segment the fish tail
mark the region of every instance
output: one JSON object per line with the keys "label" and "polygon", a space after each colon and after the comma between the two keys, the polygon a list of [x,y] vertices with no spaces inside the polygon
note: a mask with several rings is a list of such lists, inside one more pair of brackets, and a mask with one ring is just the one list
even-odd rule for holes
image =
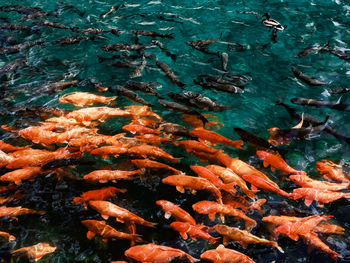
{"label": "fish tail", "polygon": [[143,242],[143,238],[142,240],[141,235],[134,234],[133,236],[132,234],[132,240],[135,242],[139,243]]}
{"label": "fish tail", "polygon": [[201,261],[200,260],[193,257],[188,254],[186,254],[186,258],[192,263],[197,262]]}
{"label": "fish tail", "polygon": [[143,225],[150,227],[154,227],[153,228],[158,224],[156,223],[154,223],[146,221],[142,223],[144,224]]}
{"label": "fish tail", "polygon": [[47,213],[44,211],[37,211],[36,213],[40,215],[43,215]]}
{"label": "fish tail", "polygon": [[279,246],[277,242],[273,241],[271,241],[271,245],[275,247],[282,253],[284,253],[284,250]]}
{"label": "fish tail", "polygon": [[215,237],[211,237],[207,240],[212,244],[215,244],[218,240],[219,238],[220,240],[220,237],[214,238]]}
{"label": "fish tail", "polygon": [[238,149],[242,149],[243,141],[241,140],[238,140],[234,141],[230,141],[230,143],[229,143],[231,147],[237,148]]}

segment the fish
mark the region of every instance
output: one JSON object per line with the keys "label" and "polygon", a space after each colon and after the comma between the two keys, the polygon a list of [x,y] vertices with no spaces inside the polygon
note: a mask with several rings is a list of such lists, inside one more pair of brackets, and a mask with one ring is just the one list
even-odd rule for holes
{"label": "fish", "polygon": [[297,174],[289,175],[289,179],[295,184],[304,188],[312,188],[325,190],[334,191],[338,191],[343,190],[349,188],[350,181],[349,183],[349,181],[345,183],[332,183],[325,181],[321,181],[312,179],[306,175]]}
{"label": "fish", "polygon": [[319,223],[313,230],[313,232],[321,233],[334,234],[344,234],[345,229],[337,225],[331,224],[323,224]]}
{"label": "fish", "polygon": [[41,8],[17,4],[18,5],[5,5],[0,7],[0,11],[5,12],[16,12],[20,14],[29,14],[39,12],[43,11],[42,10]]}
{"label": "fish", "polygon": [[68,45],[80,43],[82,41],[86,41],[94,39],[92,38],[94,37],[79,36],[75,37],[66,37],[55,40],[50,43],[54,45],[59,45],[63,46]]}
{"label": "fish", "polygon": [[167,142],[173,142],[173,141],[167,138],[162,137],[152,134],[145,134],[143,135],[135,136],[136,139],[142,140],[142,141],[152,145],[156,146],[162,143]]}
{"label": "fish", "polygon": [[252,184],[252,190],[259,188],[263,189],[266,192],[273,192],[282,196],[287,197],[291,197],[291,194],[284,191],[277,186],[262,178],[258,176],[254,175],[248,175],[246,174],[242,176],[244,180]]}
{"label": "fish", "polygon": [[193,137],[189,135],[189,130],[185,127],[181,125],[173,123],[168,122],[164,122],[159,124],[158,130],[162,133],[169,134],[176,136],[191,138],[193,138]]}
{"label": "fish", "polygon": [[161,69],[170,80],[181,88],[182,88],[186,85],[182,82],[181,82],[175,74],[170,68],[167,64],[159,60],[157,60],[156,63],[157,67]]}
{"label": "fish", "polygon": [[129,105],[124,107],[126,111],[130,112],[133,116],[133,118],[136,118],[149,117],[156,120],[161,121],[162,119],[159,115],[151,111],[150,111],[148,106],[133,105]]}
{"label": "fish", "polygon": [[227,53],[226,52],[222,52],[220,58],[221,58],[221,62],[222,70],[226,72],[227,70],[227,66],[229,57]]}
{"label": "fish", "polygon": [[105,221],[91,220],[85,220],[81,221],[81,223],[88,228],[87,237],[89,239],[93,238],[96,235],[101,236],[103,242],[107,242],[107,240],[112,238],[121,239],[127,239],[136,242],[142,242],[142,240],[139,235],[131,234],[120,232],[115,229],[107,224],[106,223]]}
{"label": "fish", "polygon": [[295,199],[304,198],[305,200],[304,202],[306,206],[310,206],[313,201],[317,202],[317,203],[319,207],[323,207],[325,203],[327,203],[335,201],[341,198],[345,198],[349,199],[350,197],[350,193],[346,193],[336,192],[320,189],[310,188],[298,188],[293,190],[292,194],[290,196],[291,199]]}
{"label": "fish", "polygon": [[41,167],[26,167],[28,168],[18,169],[17,170],[10,172],[6,173],[1,176],[0,177],[0,181],[4,181],[13,182],[17,185],[21,184],[22,182],[22,180],[34,180],[41,172]]}
{"label": "fish", "polygon": [[0,206],[0,218],[3,217],[8,217],[16,219],[17,217],[18,216],[28,214],[36,214],[43,215],[47,212],[43,211],[39,211],[21,207],[22,206],[12,207]]}
{"label": "fish", "polygon": [[132,90],[144,92],[144,93],[156,96],[158,98],[162,99],[161,95],[155,90],[160,87],[161,87],[160,84],[159,84],[155,82],[144,82],[128,81],[124,86],[124,88]]}
{"label": "fish", "polygon": [[137,36],[139,35],[146,36],[157,37],[173,39],[174,38],[173,35],[175,33],[165,34],[164,34],[156,32],[140,30],[132,30],[131,33],[137,35]]}
{"label": "fish", "polygon": [[144,45],[136,44],[109,44],[111,45],[107,45],[100,48],[101,50],[109,52],[113,52],[121,50],[132,51],[137,51],[145,49],[145,47]]}
{"label": "fish", "polygon": [[295,57],[305,57],[309,55],[314,53],[315,54],[320,53],[318,52],[328,51],[329,45],[329,43],[323,44],[325,45],[321,45],[317,43],[308,46],[301,51],[296,54]]}
{"label": "fish", "polygon": [[[198,116],[193,115],[183,114],[181,117],[181,119],[187,123],[192,127],[195,128],[199,127],[203,127],[203,123],[199,118]],[[206,123],[206,127],[209,129],[218,129],[222,128],[219,126],[224,126],[223,122],[209,121],[210,122]],[[203,114],[203,116],[209,119],[211,117],[216,118],[218,117],[210,114]],[[191,136],[192,137],[195,139],[195,137]]]}
{"label": "fish", "polygon": [[333,260],[334,258],[335,262],[338,258],[342,258],[342,256],[329,248],[329,246],[328,246],[324,243],[322,241],[314,232],[310,232],[308,233],[302,236],[302,237],[304,241],[309,247],[313,247],[318,249],[330,255]]}
{"label": "fish", "polygon": [[225,83],[226,84],[221,83],[209,82],[205,82],[199,79],[200,80],[194,80],[194,83],[201,86],[204,89],[213,89],[229,93],[238,94],[242,93],[245,91],[241,88],[243,87],[239,87],[233,84]]}
{"label": "fish", "polygon": [[119,189],[115,187],[107,187],[99,189],[87,191],[80,195],[80,197],[75,197],[72,201],[73,205],[74,204],[82,203],[87,211],[88,202],[91,200],[103,200],[103,201],[107,200],[116,195],[116,193],[124,193],[128,190],[124,189]]}
{"label": "fish", "polygon": [[285,173],[290,174],[295,174],[306,175],[306,172],[296,170],[288,165],[283,159],[283,158],[278,155],[265,151],[258,151],[256,152],[260,159],[262,159],[264,167],[269,167],[267,166],[271,165],[271,171],[275,171],[275,169],[277,169]]}
{"label": "fish", "polygon": [[192,205],[193,210],[201,214],[208,214],[209,219],[212,221],[216,220],[215,219],[215,214],[218,213],[220,214],[220,218],[223,223],[225,223],[225,215],[236,217],[245,221],[245,227],[248,231],[249,230],[253,229],[257,224],[257,222],[253,219],[249,217],[243,212],[240,210],[233,208],[229,205],[220,204],[212,201],[201,201]]}
{"label": "fish", "polygon": [[315,217],[315,215],[305,216],[307,217],[303,217],[287,216],[283,215],[281,216],[267,216],[262,218],[262,221],[265,222],[271,223],[275,225],[283,225],[297,222],[301,222],[306,221]]}
{"label": "fish", "polygon": [[55,28],[60,29],[68,29],[74,31],[72,32],[76,32],[79,29],[76,27],[69,27],[59,23],[46,20],[42,20],[40,21],[32,21],[32,24],[34,24],[38,26],[43,26]]}
{"label": "fish", "polygon": [[92,27],[84,29],[79,30],[80,33],[87,34],[93,34],[108,33],[112,33],[114,35],[119,36],[119,34],[120,30],[117,28],[113,28],[109,30],[102,29],[96,28],[90,28]]}
{"label": "fish", "polygon": [[188,133],[191,135],[198,138],[200,140],[199,141],[203,142],[208,141],[214,145],[217,143],[223,144],[227,146],[233,147],[239,149],[241,149],[241,144],[242,146],[243,142],[239,140],[234,141],[227,138],[219,134],[212,131],[210,131],[201,127],[198,127]]}
{"label": "fish", "polygon": [[23,150],[29,148],[30,146],[17,147],[10,144],[5,143],[4,141],[0,140],[0,150],[1,150],[7,153],[16,151],[21,150]]}
{"label": "fish", "polygon": [[115,182],[118,180],[126,180],[135,179],[134,175],[139,174],[140,170],[131,171],[115,170],[98,170],[90,173],[84,176],[83,179],[89,181],[96,181],[100,183],[105,183],[109,181]]}
{"label": "fish", "polygon": [[110,217],[115,217],[117,222],[125,223],[138,224],[139,224],[150,227],[155,227],[156,223],[149,222],[125,209],[118,206],[110,202],[106,201],[95,201],[91,200],[90,202],[89,200],[89,206],[101,214],[102,218],[106,220]]}
{"label": "fish", "polygon": [[144,134],[151,134],[149,133],[159,134],[159,131],[156,129],[149,128],[141,125],[135,124],[127,124],[129,125],[124,125],[122,128],[123,130],[128,131],[133,134],[137,133]]}
{"label": "fish", "polygon": [[125,6],[124,4],[119,4],[121,5],[112,5],[108,11],[104,13],[103,13],[98,17],[102,18],[106,18],[109,15],[121,8]]}
{"label": "fish", "polygon": [[254,244],[269,245],[275,247],[282,253],[284,253],[283,249],[279,246],[278,246],[277,242],[268,240],[261,238],[258,237],[252,234],[245,230],[241,230],[235,227],[231,227],[224,225],[215,225],[214,228],[219,234],[223,236],[223,241],[224,245],[228,243],[230,239],[231,240],[238,243],[245,249],[246,249],[248,244]]}
{"label": "fish", "polygon": [[178,103],[167,101],[162,99],[158,99],[158,103],[162,106],[166,108],[168,108],[172,110],[187,114],[194,115],[198,116],[202,121],[204,126],[207,122],[209,122],[203,115],[196,111],[184,105]]}
{"label": "fish", "polygon": [[225,74],[221,76],[217,76],[208,74],[202,74],[198,75],[198,80],[204,82],[220,84],[229,84],[234,85],[242,89],[243,90],[245,85],[247,85],[249,81],[249,80],[246,76],[242,75],[234,75],[229,73],[225,73]]}
{"label": "fish", "polygon": [[109,97],[100,96],[87,92],[71,92],[73,93],[68,93],[64,95],[59,98],[59,103],[62,104],[72,104],[79,107],[86,105],[91,105],[95,103],[109,104],[112,100],[116,100],[117,96]]}
{"label": "fish", "polygon": [[303,82],[309,85],[314,86],[318,86],[327,85],[331,83],[332,82],[328,82],[320,81],[303,73],[297,69],[293,67],[291,67],[291,69],[295,77],[299,79]]}
{"label": "fish", "polygon": [[177,174],[182,174],[183,172],[176,169],[168,165],[155,161],[147,159],[135,159],[130,161],[140,169],[156,169],[154,170],[162,169],[169,170],[174,172]]}
{"label": "fish", "polygon": [[177,141],[176,140],[175,145],[179,145],[189,152],[203,152],[211,154],[214,154],[220,151],[217,149],[212,148],[201,142],[200,142],[193,140],[183,140],[181,141]]}
{"label": "fish", "polygon": [[176,158],[157,147],[143,144],[143,145],[134,146],[129,148],[128,150],[128,154],[139,156],[146,158],[161,158],[169,160],[173,162],[178,162],[182,159],[180,158]]}
{"label": "fish", "polygon": [[172,216],[178,221],[187,223],[191,225],[196,225],[196,222],[194,218],[187,212],[178,206],[171,202],[166,200],[160,200],[156,201],[156,204],[160,206],[163,211],[165,212],[164,216],[167,220],[168,219]]}
{"label": "fish", "polygon": [[226,248],[221,244],[215,249],[208,250],[201,254],[200,259],[205,260],[211,261],[214,263],[255,263],[252,259],[245,255],[235,250]]}
{"label": "fish", "polygon": [[71,80],[73,81],[62,81],[53,83],[49,83],[45,85],[38,88],[35,92],[38,94],[44,94],[46,93],[51,94],[60,92],[76,84],[80,81],[76,80]]}
{"label": "fish", "polygon": [[143,54],[142,59],[142,60],[140,64],[136,69],[135,71],[130,74],[130,78],[140,77],[142,76],[142,72],[146,66],[147,62],[146,58]]}
{"label": "fish", "polygon": [[12,241],[16,240],[15,236],[11,235],[10,234],[6,232],[0,231],[0,237],[2,237],[8,240],[8,242],[12,242]]}
{"label": "fish", "polygon": [[192,263],[200,261],[194,258],[188,254],[178,249],[176,249],[166,246],[157,245],[153,243],[150,243],[145,245],[139,245],[132,247],[125,251],[125,256],[141,262],[166,263],[170,263],[173,259],[186,260],[190,261]]}
{"label": "fish", "polygon": [[348,104],[343,104],[338,101],[323,101],[311,99],[303,98],[293,98],[292,97],[291,102],[298,105],[312,106],[321,107],[325,107],[339,111],[350,112],[350,105]]}
{"label": "fish", "polygon": [[97,121],[104,122],[107,118],[120,116],[118,117],[131,116],[132,116],[132,114],[126,110],[122,110],[118,108],[102,107],[91,107],[89,108],[83,108],[78,110],[72,111],[65,116],[67,118],[72,118],[79,122],[93,121]]}
{"label": "fish", "polygon": [[18,44],[10,46],[8,46],[0,48],[0,55],[14,54],[19,52],[25,49],[38,45],[42,45],[44,43],[41,41],[27,41],[29,42],[25,42]]}
{"label": "fish", "polygon": [[112,89],[113,90],[117,92],[118,94],[128,98],[135,102],[139,103],[146,106],[152,107],[153,105],[147,102],[136,93],[128,89],[123,87],[124,86],[113,86]]}
{"label": "fish", "polygon": [[255,200],[252,202],[247,201],[244,197],[236,195],[226,194],[228,193],[223,193],[223,204],[228,205],[229,205],[233,208],[238,209],[238,208],[244,211],[256,210],[258,211],[260,215],[262,215],[262,211],[261,206],[265,204],[267,200],[265,199],[261,199]]}
{"label": "fish", "polygon": [[342,87],[340,88],[328,89],[327,91],[331,94],[338,94],[350,92],[350,87]]}
{"label": "fish", "polygon": [[176,186],[176,190],[182,193],[184,193],[185,188],[190,190],[192,194],[195,194],[197,190],[205,190],[209,191],[220,204],[222,204],[222,196],[220,190],[211,183],[211,182],[204,178],[189,176],[182,174],[178,175],[172,175],[162,179],[162,183],[170,185]]}
{"label": "fish", "polygon": [[341,59],[346,61],[350,61],[350,54],[349,54],[345,52],[340,49],[336,48],[329,48],[328,50],[330,54],[331,54]]}
{"label": "fish", "polygon": [[331,180],[337,182],[345,182],[349,183],[350,181],[344,174],[341,166],[329,160],[322,160],[317,162],[316,162],[315,166],[316,170],[320,172],[323,176],[325,179]]}
{"label": "fish", "polygon": [[56,249],[56,247],[54,246],[50,246],[49,244],[45,243],[36,243],[38,244],[32,246],[20,248],[21,249],[12,250],[11,253],[13,257],[20,257],[25,256],[31,261],[38,261],[43,257],[48,254],[49,254],[53,253]]}
{"label": "fish", "polygon": [[269,201],[268,205],[271,207],[269,208],[275,210],[279,213],[286,216],[307,216],[312,215],[312,212],[307,211],[299,209],[291,205],[288,202],[284,201]]}
{"label": "fish", "polygon": [[12,75],[12,73],[16,71],[16,69],[23,65],[27,63],[27,59],[25,58],[21,58],[13,61],[4,65],[0,70],[0,78],[5,75],[6,75],[7,79],[10,79],[10,75]]}
{"label": "fish", "polygon": [[190,236],[195,241],[199,238],[209,241],[211,244],[215,244],[218,240],[216,240],[220,238],[215,238],[211,236],[200,228],[201,227],[184,222],[174,222],[169,225],[174,229],[174,230],[179,232],[182,238],[185,240]]}
{"label": "fish", "polygon": [[165,52],[166,56],[170,57],[172,60],[176,60],[177,56],[177,54],[174,54],[169,51],[161,42],[155,39],[152,40],[152,44],[153,44],[157,46],[163,51]]}

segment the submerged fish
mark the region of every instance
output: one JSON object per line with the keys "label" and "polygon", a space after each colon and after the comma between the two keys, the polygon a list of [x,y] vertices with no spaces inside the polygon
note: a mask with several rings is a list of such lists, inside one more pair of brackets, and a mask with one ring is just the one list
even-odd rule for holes
{"label": "submerged fish", "polygon": [[323,101],[311,99],[303,98],[293,98],[292,100],[291,98],[291,102],[298,105],[312,106],[321,107],[326,107],[340,111],[350,112],[350,104],[343,104],[338,101]]}
{"label": "submerged fish", "polygon": [[134,90],[140,91],[148,94],[153,95],[161,99],[162,98],[158,92],[155,90],[158,89],[160,86],[161,85],[155,82],[144,82],[128,81],[124,86],[124,88]]}
{"label": "submerged fish", "polygon": [[156,63],[156,64],[165,74],[171,81],[177,85],[182,88],[186,85],[178,79],[178,78],[170,68],[167,64],[161,61],[157,60]]}
{"label": "submerged fish", "polygon": [[239,252],[232,249],[228,249],[226,248],[221,244],[215,249],[208,250],[201,254],[200,258],[204,260],[212,261],[214,263],[255,263],[252,259],[245,255]]}
{"label": "submerged fish", "polygon": [[305,83],[312,86],[318,86],[330,84],[332,82],[326,82],[320,81],[314,78],[307,75],[306,75],[300,71],[293,67],[291,67],[291,69],[295,77],[299,79]]}
{"label": "submerged fish", "polygon": [[31,261],[38,261],[44,256],[47,254],[49,254],[53,253],[56,249],[57,248],[46,243],[39,243],[37,244],[32,246],[20,248],[21,249],[12,250],[11,253],[13,257],[20,257],[25,256]]}
{"label": "submerged fish", "polygon": [[23,50],[34,46],[43,44],[43,42],[41,41],[29,41],[27,42],[21,43],[16,45],[4,47],[0,48],[0,55],[4,55],[17,53]]}
{"label": "submerged fish", "polygon": [[150,107],[154,105],[150,104],[147,102],[136,93],[128,89],[121,86],[114,86],[110,89],[117,91],[118,94],[128,98],[135,102],[139,103],[143,105],[150,106]]}
{"label": "submerged fish", "polygon": [[173,38],[173,33],[169,34],[164,34],[156,32],[140,30],[133,30],[130,32],[136,35],[139,35],[155,37],[168,38],[173,39],[174,37]]}

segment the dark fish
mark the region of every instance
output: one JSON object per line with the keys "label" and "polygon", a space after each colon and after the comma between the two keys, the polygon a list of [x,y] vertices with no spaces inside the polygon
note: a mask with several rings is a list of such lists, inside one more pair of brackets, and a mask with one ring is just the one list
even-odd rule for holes
{"label": "dark fish", "polygon": [[87,80],[91,83],[89,84],[92,84],[95,90],[99,92],[104,92],[109,90],[109,88],[102,85],[102,83],[100,83],[97,79],[93,77],[94,78],[90,78]]}
{"label": "dark fish", "polygon": [[22,5],[5,5],[0,7],[0,11],[7,12],[16,12],[20,14],[29,14],[38,12],[42,12],[42,9],[37,7],[26,6]]}
{"label": "dark fish", "polygon": [[128,89],[121,86],[115,86],[111,88],[113,89],[111,90],[115,90],[118,94],[128,98],[135,102],[151,107],[154,105],[148,103],[136,93]]}
{"label": "dark fish", "polygon": [[322,51],[324,51],[328,50],[328,47],[329,43],[323,44],[325,45],[320,45],[316,43],[308,46],[301,51],[296,54],[295,57],[304,57],[309,55],[313,53],[317,54],[318,53]]}
{"label": "dark fish", "polygon": [[55,28],[62,29],[68,29],[74,31],[72,32],[76,32],[78,29],[78,27],[68,27],[62,24],[55,22],[53,22],[45,20],[43,21],[33,21],[32,23],[38,26],[43,26]]}
{"label": "dark fish", "polygon": [[160,105],[166,108],[179,112],[187,114],[199,116],[203,123],[204,126],[208,121],[203,115],[196,111],[184,105],[177,103],[160,99],[158,101]]}
{"label": "dark fish", "polygon": [[156,40],[152,40],[152,43],[157,46],[163,51],[164,51],[166,55],[170,57],[172,60],[176,60],[177,56],[176,54],[172,54],[160,41]]}
{"label": "dark fish", "polygon": [[130,74],[130,78],[140,77],[142,76],[142,72],[146,66],[147,62],[147,61],[144,55],[142,56],[142,60],[140,64],[136,69],[135,71]]}
{"label": "dark fish", "polygon": [[343,51],[336,49],[332,50],[332,48],[329,52],[333,55],[341,59],[346,61],[350,61],[350,54],[348,54]]}
{"label": "dark fish", "polygon": [[67,45],[80,43],[82,41],[87,41],[93,39],[93,37],[80,36],[72,38],[68,37],[61,38],[51,42],[51,44],[56,45],[60,45],[62,46]]}
{"label": "dark fish", "polygon": [[57,107],[43,106],[18,106],[16,107],[12,107],[8,108],[8,110],[7,114],[13,115],[17,115],[26,116],[30,115],[34,117],[39,117],[52,115],[57,116],[62,116],[68,113],[70,111],[62,109],[61,109]]}
{"label": "dark fish", "polygon": [[36,94],[41,93],[47,93],[51,94],[59,92],[69,87],[78,83],[80,81],[76,80],[71,80],[73,81],[67,81],[52,83],[39,87],[35,92]]}
{"label": "dark fish", "polygon": [[221,58],[221,62],[222,70],[226,72],[227,70],[227,66],[229,57],[227,53],[223,52],[220,57]]}
{"label": "dark fish", "polygon": [[328,89],[328,92],[331,94],[338,94],[350,92],[350,87],[344,87],[344,88]]}
{"label": "dark fish", "polygon": [[56,169],[58,168],[65,167],[73,165],[85,164],[90,165],[95,164],[92,162],[83,161],[82,159],[67,158],[65,159],[55,159],[49,162],[42,166],[42,170]]}
{"label": "dark fish", "polygon": [[18,31],[23,30],[29,31],[32,29],[29,27],[24,25],[18,24],[0,24],[0,29],[5,30],[9,30],[13,31],[20,30]]}
{"label": "dark fish", "polygon": [[203,87],[201,88],[208,89],[213,89],[226,92],[229,93],[242,93],[245,91],[240,87],[236,86],[232,84],[224,84],[213,82],[206,82],[199,80],[194,80],[194,83],[199,85]]}
{"label": "dark fish", "polygon": [[121,59],[125,58],[134,59],[132,60],[140,58],[140,55],[126,54],[117,54],[111,57],[105,57],[97,56],[100,63],[106,61],[110,60]]}
{"label": "dark fish", "polygon": [[143,92],[149,94],[153,95],[161,99],[163,99],[162,98],[158,92],[155,90],[160,87],[161,87],[159,83],[151,82],[142,82],[128,81],[124,86],[124,88],[132,90],[135,90]]}
{"label": "dark fish", "polygon": [[23,50],[36,45],[40,45],[44,43],[43,42],[35,41],[28,41],[30,42],[26,42],[11,46],[4,47],[0,48],[0,53],[1,55],[6,54],[12,54],[17,53]]}
{"label": "dark fish", "polygon": [[161,123],[158,128],[158,130],[162,133],[173,134],[171,135],[177,136],[181,136],[189,138],[194,138],[189,134],[189,130],[185,127],[181,125],[173,123],[165,122],[167,123]]}
{"label": "dark fish", "polygon": [[116,11],[120,8],[124,6],[124,4],[120,4],[122,5],[115,5],[111,6],[109,10],[106,12],[100,15],[100,18],[104,18]]}
{"label": "dark fish", "polygon": [[145,49],[145,46],[143,45],[137,44],[131,45],[133,44],[112,44],[108,45],[101,47],[101,50],[109,52],[114,52],[120,50],[124,50],[131,51],[131,50],[135,51],[143,49]]}
{"label": "dark fish", "polygon": [[10,20],[8,18],[4,17],[0,17],[0,20],[6,23],[10,23]]}
{"label": "dark fish", "polygon": [[206,54],[218,56],[220,56],[220,55],[219,51],[215,52],[216,51],[212,51],[206,48],[207,47],[199,46],[192,46],[193,48],[202,52]]}
{"label": "dark fish", "polygon": [[133,30],[130,32],[136,35],[139,35],[155,37],[168,38],[172,39],[174,38],[173,35],[175,33],[168,34],[164,34],[156,32],[140,30]]}
{"label": "dark fish", "polygon": [[84,16],[86,12],[84,11],[79,10],[78,8],[71,4],[62,2],[61,0],[59,3],[59,7],[58,9],[62,11],[68,10],[72,10],[73,12],[77,14],[81,17],[85,17]]}
{"label": "dark fish", "polygon": [[220,40],[221,39],[209,39],[205,40],[201,40],[189,41],[185,43],[193,47],[195,47],[193,46],[200,47],[207,46],[208,45],[216,42]]}
{"label": "dark fish", "polygon": [[248,82],[249,81],[245,76],[241,75],[223,74],[225,75],[221,76],[220,77],[208,74],[202,74],[198,76],[199,81],[214,82],[220,84],[231,84],[242,88],[243,89],[244,87]]}
{"label": "dark fish", "polygon": [[182,88],[186,85],[184,83],[180,81],[174,73],[167,64],[161,61],[157,60],[156,64],[165,74],[171,81],[180,87]]}
{"label": "dark fish", "polygon": [[[15,71],[18,67],[27,62],[28,61],[24,58],[20,58],[22,59],[18,59],[7,64],[0,69],[0,77],[1,77],[6,74],[7,75],[8,75]],[[7,78],[9,78],[8,76]]]}
{"label": "dark fish", "polygon": [[89,28],[85,29],[79,30],[80,33],[89,34],[96,34],[107,33],[111,33],[117,36],[119,36],[119,34],[120,30],[118,29],[112,29],[108,30],[95,28]]}
{"label": "dark fish", "polygon": [[267,48],[270,44],[271,43],[263,44],[258,44],[260,43],[254,44],[242,44],[234,42],[228,42],[220,41],[219,43],[228,45],[227,46],[227,50],[229,51],[238,52],[243,52],[249,50],[259,50]]}
{"label": "dark fish", "polygon": [[332,82],[326,82],[320,81],[314,78],[304,74],[300,71],[293,67],[291,67],[291,69],[295,77],[299,79],[305,83],[312,86],[318,86],[330,84]]}
{"label": "dark fish", "polygon": [[38,11],[30,14],[29,14],[25,16],[20,19],[21,21],[26,20],[30,20],[38,18],[44,18],[42,17],[52,16],[57,17],[58,15],[57,10],[53,10],[55,11],[45,12]]}
{"label": "dark fish", "polygon": [[116,68],[126,68],[135,69],[136,66],[129,61],[125,60],[121,61],[112,61],[111,63],[107,64]]}
{"label": "dark fish", "polygon": [[311,106],[321,107],[325,107],[333,109],[340,111],[350,112],[350,104],[342,104],[338,102],[340,101],[321,101],[312,99],[302,98],[294,98],[290,100],[292,101],[291,102],[298,105]]}

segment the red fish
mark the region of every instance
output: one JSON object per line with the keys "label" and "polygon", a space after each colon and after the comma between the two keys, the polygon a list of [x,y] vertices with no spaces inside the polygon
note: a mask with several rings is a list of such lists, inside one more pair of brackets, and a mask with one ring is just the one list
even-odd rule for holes
{"label": "red fish", "polygon": [[163,200],[159,200],[155,202],[157,203],[156,204],[160,206],[161,208],[165,213],[164,217],[167,219],[169,219],[171,215],[172,216],[177,220],[179,221],[188,223],[192,225],[196,225],[195,219],[188,213],[177,205],[176,205],[169,201]]}
{"label": "red fish", "polygon": [[336,234],[344,234],[345,229],[337,225],[331,224],[319,224],[312,230],[315,232],[321,233]]}
{"label": "red fish", "polygon": [[191,263],[200,261],[192,257],[188,254],[180,250],[165,246],[158,245],[151,243],[144,245],[140,245],[132,247],[125,251],[125,256],[144,263],[148,262],[157,263],[170,263],[174,259],[184,260],[188,259]]}
{"label": "red fish", "polygon": [[326,179],[332,180],[336,182],[350,182],[348,178],[346,178],[342,171],[342,167],[341,166],[334,163],[334,162],[326,160],[322,160],[322,161],[317,162],[315,166],[316,170],[318,170],[323,176]]}
{"label": "red fish", "polygon": [[62,104],[72,104],[76,106],[92,105],[95,103],[109,104],[111,101],[116,99],[117,97],[116,96],[112,97],[108,97],[100,96],[90,93],[86,92],[71,92],[73,93],[68,93],[64,95],[59,98],[59,103]]}
{"label": "red fish", "polygon": [[98,170],[90,173],[84,176],[83,179],[90,181],[97,181],[101,183],[105,183],[109,181],[116,182],[116,180],[126,180],[135,179],[134,175],[139,174],[141,170],[128,171],[116,170]]}
{"label": "red fish", "polygon": [[173,142],[170,139],[154,135],[155,134],[147,134],[143,135],[135,136],[135,138],[136,138],[143,141],[153,145],[158,145],[165,142]]}
{"label": "red fish", "polygon": [[146,127],[141,125],[135,124],[130,124],[122,127],[123,130],[128,131],[133,134],[137,133],[142,134],[148,134],[150,133],[159,134],[159,130]]}
{"label": "red fish", "polygon": [[150,109],[148,106],[134,105],[130,105],[125,107],[125,110],[129,112],[135,119],[138,118],[150,117],[155,119],[159,121],[163,120],[162,119],[159,115],[149,110]]}
{"label": "red fish", "polygon": [[0,237],[6,238],[8,241],[9,242],[11,242],[15,240],[16,238],[12,235],[8,234],[10,233],[0,231]]}
{"label": "red fish", "polygon": [[155,161],[147,159],[135,159],[130,161],[139,168],[142,169],[146,168],[149,169],[157,169],[155,170],[161,169],[170,170],[178,174],[184,173],[172,167],[162,163]]}
{"label": "red fish", "polygon": [[175,162],[177,162],[181,160],[181,158],[176,158],[165,152],[161,149],[157,147],[143,144],[144,145],[140,145],[132,147],[128,149],[128,154],[130,154],[143,157],[146,158],[162,158]]}
{"label": "red fish", "polygon": [[121,154],[129,152],[128,151],[128,149],[122,144],[119,146],[105,146],[95,149],[90,152],[90,154],[95,155],[101,156],[103,158],[108,158],[108,155],[113,155],[114,157],[118,157],[120,153]]}
{"label": "red fish", "polygon": [[322,181],[314,180],[309,177],[305,175],[299,175],[293,175],[289,176],[289,179],[297,185],[306,188],[313,188],[332,191],[337,191],[341,190],[346,189],[349,187],[349,182],[347,183],[331,183],[326,181]]}
{"label": "red fish", "polygon": [[219,245],[216,249],[208,250],[203,253],[200,257],[202,260],[206,260],[211,261],[214,263],[255,263],[252,259],[245,255],[237,251],[230,249],[225,248],[223,245]]}
{"label": "red fish", "polygon": [[223,202],[225,205],[229,205],[233,208],[240,209],[244,211],[255,210],[257,210],[261,215],[262,213],[261,206],[266,203],[267,200],[265,199],[259,199],[255,201],[251,202],[250,202],[246,200],[242,197],[235,195],[237,196],[233,196],[228,194],[223,194]]}
{"label": "red fish", "polygon": [[37,244],[32,246],[21,248],[16,250],[12,250],[11,253],[13,256],[14,257],[20,257],[25,256],[31,261],[38,261],[44,256],[47,254],[53,253],[56,249],[57,248],[49,245],[50,244],[44,243],[39,243]]}
{"label": "red fish", "polygon": [[22,208],[21,206],[13,207],[0,206],[0,218],[6,216],[11,218],[15,218],[18,216],[28,214],[37,214],[41,215],[45,214],[45,211],[39,211],[26,208]]}
{"label": "red fish", "polygon": [[214,145],[217,143],[224,144],[224,145],[236,148],[241,149],[241,145],[243,144],[243,141],[239,140],[235,141],[233,141],[224,137],[219,134],[208,130],[201,127],[197,127],[189,133],[189,134],[198,138],[199,138],[200,141],[208,141],[212,143]]}
{"label": "red fish", "polygon": [[350,198],[350,193],[346,193],[334,192],[325,190],[310,188],[296,188],[298,189],[294,189],[292,195],[291,193],[291,198],[294,199],[304,198],[306,200],[304,201],[306,206],[310,206],[313,201],[317,202],[319,207],[323,207],[323,204],[327,203],[332,202],[341,198]]}
{"label": "red fish", "polygon": [[6,181],[13,182],[17,185],[21,184],[22,182],[22,180],[32,180],[41,173],[41,167],[27,167],[29,168],[18,169],[14,171],[6,173],[0,177],[0,181]]}
{"label": "red fish", "polygon": [[211,154],[214,154],[218,152],[220,150],[212,148],[201,142],[200,142],[193,140],[181,140],[183,141],[178,141],[174,144],[179,145],[182,147],[187,151],[190,152],[194,151],[199,152],[203,152]]}
{"label": "red fish", "polygon": [[0,140],[0,150],[1,150],[7,153],[10,152],[26,149],[31,146],[17,147],[10,144],[5,143],[4,141]]}
{"label": "red fish", "polygon": [[188,234],[194,241],[198,240],[195,238],[200,238],[208,241],[213,244],[216,243],[218,238],[215,238],[211,236],[207,233],[203,231],[200,227],[188,223],[182,222],[174,222],[169,225],[174,229],[174,230],[179,232],[183,239],[185,240],[188,238]]}
{"label": "red fish", "polygon": [[118,108],[100,107],[91,107],[89,108],[85,108],[73,111],[67,114],[66,117],[75,119],[76,121],[84,123],[84,122],[97,121],[104,122],[107,118],[121,116],[121,117],[128,116],[132,116],[132,114],[128,111],[122,110]]}

